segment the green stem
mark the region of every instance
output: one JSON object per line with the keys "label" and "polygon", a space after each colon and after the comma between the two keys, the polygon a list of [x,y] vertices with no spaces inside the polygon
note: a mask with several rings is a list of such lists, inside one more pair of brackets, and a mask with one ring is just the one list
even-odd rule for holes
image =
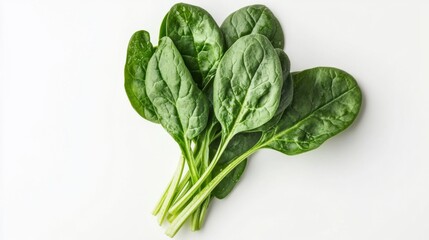
{"label": "green stem", "polygon": [[159,200],[157,204],[152,213],[152,214],[156,216],[158,214],[165,199],[168,191],[171,185],[172,180],[170,180],[170,181],[162,196]]}
{"label": "green stem", "polygon": [[223,138],[221,141],[218,149],[210,164],[206,170],[201,176],[194,184],[190,190],[171,207],[169,211],[170,214],[175,214],[179,212],[184,206],[192,197],[200,187],[205,180],[211,173],[215,166],[221,155],[224,151],[230,140],[231,140],[232,136],[228,136],[225,140]]}
{"label": "green stem", "polygon": [[190,177],[190,176],[189,172],[187,172],[179,184],[177,188],[176,194],[173,199],[172,204],[174,204],[177,200],[179,198],[185,194],[185,193],[190,187],[189,185],[191,184]]}
{"label": "green stem", "polygon": [[199,177],[199,175],[197,169],[195,165],[195,159],[193,155],[189,140],[185,139],[184,144],[185,145],[182,150],[186,157],[187,162],[191,176],[192,182],[195,183],[198,181]]}
{"label": "green stem", "polygon": [[[208,167],[209,165],[208,153],[209,149],[209,145],[211,134],[211,129],[208,129],[205,134],[201,141],[199,141],[199,151],[197,155],[198,161],[202,163],[199,168],[199,173],[204,173]],[[196,231],[200,229],[200,218],[201,218],[200,214],[202,214],[203,210],[203,206],[202,206],[196,210],[192,215],[191,220],[191,231]],[[178,214],[171,214],[169,215],[175,216]],[[207,177],[206,181],[210,179]]]}
{"label": "green stem", "polygon": [[[177,199],[181,197],[189,190],[191,186],[191,182],[188,174],[188,181],[180,192],[178,191],[173,200],[172,203],[173,205],[177,200]],[[174,220],[177,215],[168,214],[167,219],[170,223]]]}
{"label": "green stem", "polygon": [[173,237],[189,217],[200,205],[207,197],[209,197],[211,192],[233,169],[248,157],[259,149],[261,147],[257,144],[242,155],[234,160],[208,184],[206,185],[204,189],[199,192],[192,200],[181,212],[175,219],[167,230],[166,235]]}
{"label": "green stem", "polygon": [[192,214],[191,221],[191,231],[196,231],[200,229],[199,222],[201,210],[201,208],[197,208]]}
{"label": "green stem", "polygon": [[206,199],[202,205],[200,216],[199,223],[200,228],[203,224],[205,219],[205,217],[208,211],[208,208],[213,197],[211,194],[207,199],[206,197]]}
{"label": "green stem", "polygon": [[176,189],[180,181],[184,167],[184,161],[183,155],[180,159],[179,164],[169,187],[165,198],[161,207],[159,211],[158,220],[159,224],[162,224],[168,212],[168,210],[172,202],[173,198],[176,193]]}
{"label": "green stem", "polygon": [[[212,197],[210,195],[200,207],[199,209],[198,228],[199,229],[202,227],[205,217],[207,213],[207,210],[211,201]],[[204,146],[205,150],[205,155],[204,153],[203,158],[202,162],[204,163],[205,168],[208,168],[209,162],[209,155],[210,139],[207,141],[206,141]],[[205,181],[205,184],[208,184],[212,179],[211,173]]]}

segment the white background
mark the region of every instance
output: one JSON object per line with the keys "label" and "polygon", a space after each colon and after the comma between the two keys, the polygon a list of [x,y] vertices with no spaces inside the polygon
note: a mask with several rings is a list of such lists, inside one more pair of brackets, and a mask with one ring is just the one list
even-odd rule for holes
{"label": "white background", "polygon": [[[174,1],[98,1],[0,0],[0,109],[1,211],[0,240],[114,239],[147,240],[168,239],[150,212],[174,171],[179,155],[178,148],[169,135],[158,126],[141,119],[134,111],[128,101],[123,86],[123,69],[128,41],[133,32],[140,29],[149,30],[156,44],[160,22]],[[260,1],[272,9],[281,22],[286,34],[286,51],[290,56],[293,71],[322,65],[339,67],[354,75],[363,90],[364,100],[360,115],[349,129],[312,152],[292,157],[268,150],[257,153],[251,160],[241,182],[227,199],[213,202],[203,231],[192,233],[186,228],[177,235],[176,239],[268,239],[319,240],[404,239],[429,240],[429,96],[428,52],[429,34],[429,8],[425,1]],[[208,10],[219,23],[232,11],[255,2],[249,1],[188,1]]]}

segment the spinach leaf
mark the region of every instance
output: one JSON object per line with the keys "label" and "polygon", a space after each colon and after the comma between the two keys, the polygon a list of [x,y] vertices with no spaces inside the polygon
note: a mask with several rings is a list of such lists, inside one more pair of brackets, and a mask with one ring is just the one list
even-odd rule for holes
{"label": "spinach leaf", "polygon": [[263,132],[267,131],[275,126],[281,118],[282,115],[285,109],[289,106],[292,101],[293,95],[293,84],[292,77],[290,73],[290,61],[287,55],[284,51],[280,49],[275,49],[278,55],[281,63],[282,71],[283,84],[281,92],[280,102],[274,117],[269,121],[263,125],[257,128],[249,131],[254,132]]}
{"label": "spinach leaf", "polygon": [[153,104],[162,125],[179,144],[184,142],[188,139],[194,139],[206,126],[209,112],[207,99],[192,80],[192,77],[185,65],[181,56],[171,39],[167,37],[163,37],[156,51],[150,60],[148,64],[146,83],[146,90],[149,98]]}
{"label": "spinach leaf", "polygon": [[[240,156],[257,143],[261,136],[262,133],[257,132],[253,133],[241,133],[234,136],[229,143],[212,172],[213,177],[220,173],[230,162]],[[224,178],[214,190],[213,193],[218,199],[222,199],[226,197],[233,189],[239,180],[246,167],[247,159],[241,163],[230,173]],[[214,158],[213,157],[220,143],[220,139],[218,139],[212,143],[210,147],[210,158]]]}
{"label": "spinach leaf", "polygon": [[275,48],[284,48],[284,33],[278,20],[270,10],[265,5],[252,5],[240,9],[228,16],[221,25],[221,29],[224,34],[226,44],[228,48],[236,41],[240,38],[247,35],[256,33],[261,34],[267,37]]}
{"label": "spinach leaf", "polygon": [[[290,72],[290,61],[286,53],[280,49],[275,49],[279,57],[282,70],[283,85],[279,104],[275,116],[269,121],[258,128],[248,131],[251,133],[240,133],[233,137],[219,160],[213,171],[213,176],[215,176],[233,160],[255,145],[261,136],[261,132],[266,131],[274,127],[281,118],[283,112],[292,101],[293,91],[293,87],[292,78]],[[247,163],[247,159],[241,163],[229,174],[220,182],[213,192],[215,196],[219,199],[225,198],[232,190],[240,178],[244,171]],[[213,158],[215,150],[219,144],[220,140],[215,141],[210,148],[211,152],[211,158]]]}
{"label": "spinach leaf", "polygon": [[293,74],[294,84],[294,97],[292,103],[285,111],[276,127],[269,131],[264,133],[262,138],[264,142],[261,147],[267,147],[291,155],[302,153],[319,147],[323,142],[347,128],[354,120],[358,114],[361,104],[362,98],[360,89],[353,77],[340,69],[324,67],[318,67]]}
{"label": "spinach leaf", "polygon": [[125,89],[130,102],[134,109],[144,118],[157,124],[159,121],[153,106],[146,93],[145,81],[147,66],[150,59],[153,54],[154,49],[150,41],[150,37],[148,32],[141,30],[133,34],[129,42],[124,73],[125,79]]}
{"label": "spinach leaf", "polygon": [[271,119],[274,115],[278,107],[283,82],[281,78],[282,72],[280,62],[276,52],[266,37],[259,34],[253,34],[241,38],[226,52],[219,65],[213,87],[213,106],[216,116],[222,127],[225,136],[231,137],[237,133],[253,129],[262,125]]}
{"label": "spinach leaf", "polygon": [[224,52],[224,42],[223,35],[212,16],[206,11],[199,7],[183,3],[178,3],[173,6],[166,16],[161,26],[160,36],[167,36],[171,38],[182,56],[195,81],[202,90],[211,82],[214,77],[219,62]]}

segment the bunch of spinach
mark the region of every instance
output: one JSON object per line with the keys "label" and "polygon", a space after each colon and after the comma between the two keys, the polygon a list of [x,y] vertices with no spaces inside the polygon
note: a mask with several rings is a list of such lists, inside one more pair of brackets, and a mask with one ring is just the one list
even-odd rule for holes
{"label": "bunch of spinach", "polygon": [[182,154],[176,171],[153,212],[158,218],[160,224],[167,220],[171,223],[165,234],[173,237],[186,221],[190,218],[192,230],[199,230],[204,220],[212,197],[222,199],[230,193],[244,172],[248,158],[259,149],[268,148],[290,155],[302,153],[316,148],[328,139],[347,128],[357,116],[361,103],[361,92],[353,77],[340,69],[321,67],[290,73],[290,60],[283,50],[285,43],[283,31],[278,20],[265,5],[253,5],[242,8],[228,16],[220,27],[208,12],[197,6],[180,3],[173,6],[162,21],[157,48],[151,44],[148,32],[142,30],[135,33],[129,43],[125,68],[125,90],[133,107],[143,118],[161,125],[177,142]]}

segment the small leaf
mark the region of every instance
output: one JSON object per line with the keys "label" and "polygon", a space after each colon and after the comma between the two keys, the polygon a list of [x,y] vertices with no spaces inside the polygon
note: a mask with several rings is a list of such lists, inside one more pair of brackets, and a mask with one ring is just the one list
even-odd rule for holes
{"label": "small leaf", "polygon": [[182,56],[195,81],[201,89],[205,89],[214,77],[218,65],[224,51],[224,42],[223,35],[212,16],[205,10],[199,7],[183,3],[178,3],[173,6],[164,19],[160,31],[161,36],[167,36],[171,38]]}
{"label": "small leaf", "polygon": [[233,45],[235,41],[244,36],[251,34],[261,34],[267,37],[275,48],[284,49],[284,33],[278,20],[270,10],[265,5],[252,5],[240,9],[234,12],[225,19],[221,26],[221,29],[224,34],[226,44],[228,48]]}
{"label": "small leaf", "polygon": [[147,66],[150,59],[153,54],[154,49],[150,41],[150,37],[148,32],[141,30],[133,34],[128,45],[127,56],[124,73],[125,79],[125,89],[130,102],[135,110],[144,118],[157,124],[159,121],[153,106],[146,93],[145,81]]}

